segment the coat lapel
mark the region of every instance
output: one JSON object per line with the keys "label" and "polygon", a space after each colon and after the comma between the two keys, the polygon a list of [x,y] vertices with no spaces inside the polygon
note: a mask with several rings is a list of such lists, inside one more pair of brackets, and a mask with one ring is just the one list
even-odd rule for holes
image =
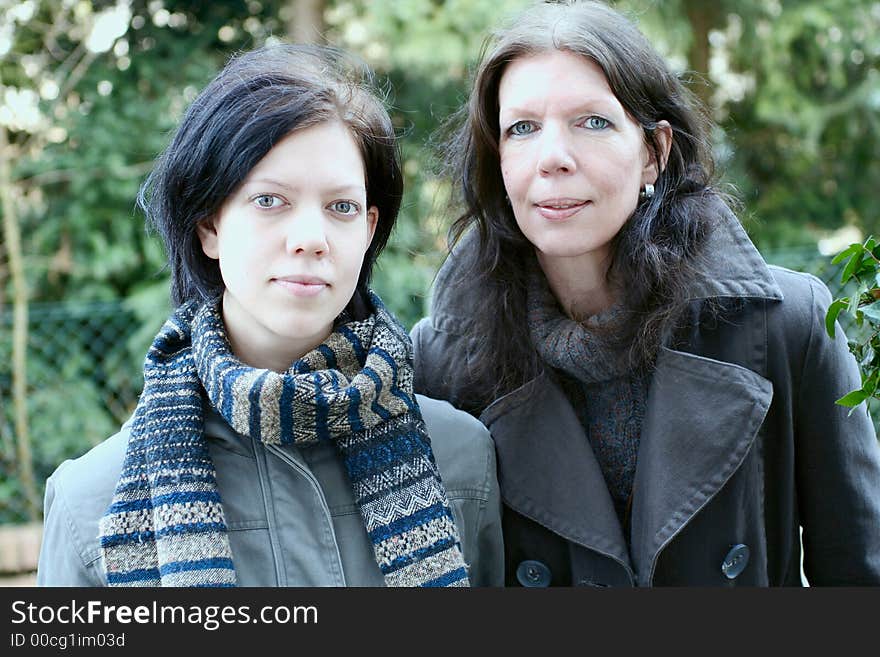
{"label": "coat lapel", "polygon": [[741,464],[752,445],[771,403],[773,392],[771,383],[755,372],[739,366],[665,348],[660,354],[651,384],[643,427],[634,486],[631,539],[633,559],[640,585],[650,584],[659,554],[665,546],[721,488]]}
{"label": "coat lapel", "polygon": [[599,552],[617,561],[631,574],[631,570],[627,547],[601,470],[580,424],[567,398],[552,378],[543,373],[520,388],[496,401],[483,412],[480,419],[490,430],[496,442],[500,486],[503,499],[506,505],[569,540]]}

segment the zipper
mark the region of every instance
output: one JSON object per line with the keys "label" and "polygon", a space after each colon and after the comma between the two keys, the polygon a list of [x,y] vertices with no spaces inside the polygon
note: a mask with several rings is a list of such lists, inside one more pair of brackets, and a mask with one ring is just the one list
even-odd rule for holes
{"label": "zipper", "polygon": [[317,479],[312,472],[294,459],[277,445],[269,444],[264,444],[265,448],[291,467],[308,481],[316,492],[321,504],[322,510],[327,521],[331,536],[336,562],[338,572],[341,579],[341,586],[347,586],[345,578],[345,574],[342,564],[342,560],[337,541],[330,511],[322,489]]}

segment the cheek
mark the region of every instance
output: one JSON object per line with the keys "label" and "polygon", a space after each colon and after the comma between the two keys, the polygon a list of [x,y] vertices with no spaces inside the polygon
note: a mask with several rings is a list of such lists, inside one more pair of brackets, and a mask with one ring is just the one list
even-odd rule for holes
{"label": "cheek", "polygon": [[218,261],[221,274],[227,286],[234,280],[241,284],[245,284],[260,277],[260,273],[265,271],[271,260],[266,250],[267,240],[261,240],[251,231],[237,231],[233,233],[223,233],[218,241],[219,256]]}
{"label": "cheek", "polygon": [[344,272],[345,277],[351,280],[351,284],[355,285],[367,250],[369,246],[369,231],[366,223],[355,226],[347,227],[339,232],[335,239],[337,246],[334,250],[336,254],[336,262],[340,272]]}
{"label": "cheek", "polygon": [[509,193],[510,181],[510,173],[508,165],[502,157],[499,164],[502,176],[502,180],[506,191]]}
{"label": "cheek", "polygon": [[631,155],[622,156],[613,153],[605,157],[601,157],[592,161],[590,167],[590,177],[594,185],[603,191],[606,198],[616,198],[619,203],[635,206],[641,182],[642,164],[638,157]]}
{"label": "cheek", "polygon": [[509,166],[501,168],[501,178],[504,183],[504,190],[511,204],[514,208],[525,199],[528,188],[528,182],[523,175],[523,172],[515,166]]}
{"label": "cheek", "polygon": [[525,152],[523,152],[522,144],[507,144],[506,147],[502,145],[499,155],[499,167],[501,171],[504,184],[510,196],[513,196],[512,192],[522,186],[527,157]]}
{"label": "cheek", "polygon": [[517,157],[508,157],[501,159],[500,164],[502,178],[507,194],[512,198],[518,195],[522,192],[522,183],[523,179],[522,170],[522,164]]}

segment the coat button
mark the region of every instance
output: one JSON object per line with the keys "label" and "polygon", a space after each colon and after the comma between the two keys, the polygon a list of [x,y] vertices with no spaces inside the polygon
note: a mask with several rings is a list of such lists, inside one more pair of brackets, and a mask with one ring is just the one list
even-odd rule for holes
{"label": "coat button", "polygon": [[516,573],[517,579],[522,586],[527,587],[549,587],[551,580],[551,570],[543,563],[536,560],[525,560],[518,565]]}
{"label": "coat button", "polygon": [[743,544],[737,544],[732,547],[722,562],[721,569],[724,575],[729,579],[734,579],[743,572],[748,563],[750,555],[750,551],[747,545]]}

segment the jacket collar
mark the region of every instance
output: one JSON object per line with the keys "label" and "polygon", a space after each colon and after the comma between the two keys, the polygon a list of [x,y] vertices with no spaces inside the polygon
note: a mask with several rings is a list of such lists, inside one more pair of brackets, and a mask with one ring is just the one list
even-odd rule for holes
{"label": "jacket collar", "polygon": [[[717,217],[703,250],[704,255],[695,266],[695,272],[690,281],[688,296],[690,300],[718,298],[756,298],[783,300],[783,294],[767,264],[749,238],[740,222],[721,201],[716,201]],[[432,322],[437,329],[459,334],[467,332],[468,319],[480,301],[475,295],[461,292],[471,284],[461,278],[462,266],[473,261],[479,253],[479,241],[476,231],[470,231],[454,248],[439,271],[432,288],[431,311]]]}
{"label": "jacket collar", "polygon": [[203,395],[202,403],[203,415],[203,432],[205,437],[212,445],[248,458],[254,459],[255,444],[252,439],[237,433]]}
{"label": "jacket collar", "polygon": [[767,264],[747,235],[739,220],[720,201],[717,219],[703,249],[703,255],[690,282],[689,299],[694,300],[714,298],[760,298],[774,300],[783,300],[783,294]]}

